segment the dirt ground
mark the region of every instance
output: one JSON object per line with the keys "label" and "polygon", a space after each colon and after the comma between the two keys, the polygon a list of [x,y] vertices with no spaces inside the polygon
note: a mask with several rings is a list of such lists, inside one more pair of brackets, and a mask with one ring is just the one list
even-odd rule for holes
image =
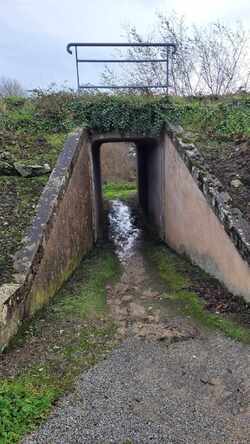
{"label": "dirt ground", "polygon": [[250,139],[246,139],[235,142],[222,142],[198,143],[198,146],[205,158],[209,166],[211,171],[221,182],[226,190],[232,198],[232,203],[234,207],[240,209],[245,219],[246,219],[250,222]]}

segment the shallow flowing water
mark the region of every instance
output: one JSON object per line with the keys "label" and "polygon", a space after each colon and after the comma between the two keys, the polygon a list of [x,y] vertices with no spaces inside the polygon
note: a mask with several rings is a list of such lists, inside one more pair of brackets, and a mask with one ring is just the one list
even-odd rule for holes
{"label": "shallow flowing water", "polygon": [[115,245],[117,255],[122,263],[124,263],[135,253],[137,240],[140,238],[141,231],[136,225],[135,218],[132,214],[131,208],[125,203],[118,199],[110,201],[111,208],[109,214],[109,221],[110,229],[109,236],[113,241]]}

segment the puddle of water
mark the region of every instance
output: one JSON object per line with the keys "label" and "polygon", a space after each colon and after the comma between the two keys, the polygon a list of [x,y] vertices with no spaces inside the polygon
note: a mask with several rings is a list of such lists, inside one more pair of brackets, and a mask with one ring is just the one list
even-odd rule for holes
{"label": "puddle of water", "polygon": [[140,236],[141,231],[137,226],[136,228],[135,220],[128,205],[120,200],[117,199],[110,201],[111,208],[109,214],[109,226],[110,224],[109,235],[114,243],[116,248],[116,252],[121,262],[124,263],[135,253],[136,249],[136,242]]}

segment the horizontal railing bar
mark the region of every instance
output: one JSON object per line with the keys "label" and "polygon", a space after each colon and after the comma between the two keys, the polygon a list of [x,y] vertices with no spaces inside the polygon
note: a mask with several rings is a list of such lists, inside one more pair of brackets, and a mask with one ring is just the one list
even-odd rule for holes
{"label": "horizontal railing bar", "polygon": [[[168,90],[171,85],[169,83],[169,64],[171,63],[172,57],[177,51],[177,45],[173,43],[153,42],[152,43],[148,42],[124,43],[126,42],[114,43],[88,43],[72,42],[67,44],[67,52],[71,54],[73,53],[71,49],[72,47],[75,48],[75,56],[77,76],[77,84],[78,90],[83,89],[145,89],[161,89],[166,88],[168,95]],[[81,85],[79,79],[79,63],[166,63],[166,84],[160,85],[109,85]],[[166,48],[166,54],[161,55],[163,58],[154,58],[147,57],[138,59],[138,58],[130,59],[132,58],[127,59],[121,58],[123,59],[88,59],[78,58],[78,53],[77,49],[80,47],[157,47]],[[171,48],[171,51],[168,49]]]}
{"label": "horizontal railing bar", "polygon": [[67,45],[67,53],[68,51],[71,55],[72,54],[71,47],[172,47],[175,51],[177,46],[173,43],[165,43],[161,42],[155,43],[156,42],[150,43],[144,43],[146,42],[140,43],[123,43],[125,42],[119,43],[80,43],[72,42]]}
{"label": "horizontal railing bar", "polygon": [[141,63],[156,62],[160,63],[161,62],[167,62],[167,59],[124,59],[77,59],[77,62],[80,63],[94,63],[98,62],[105,63],[124,63],[122,62],[129,63]]}
{"label": "horizontal railing bar", "polygon": [[167,84],[163,85],[119,85],[121,86],[115,85],[108,86],[106,85],[79,85],[79,88],[82,89],[136,89],[155,88],[167,88],[171,85],[165,85]]}

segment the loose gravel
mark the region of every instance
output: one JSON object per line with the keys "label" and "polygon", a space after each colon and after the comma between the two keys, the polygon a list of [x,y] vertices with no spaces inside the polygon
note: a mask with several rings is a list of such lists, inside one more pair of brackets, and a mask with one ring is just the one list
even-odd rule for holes
{"label": "loose gravel", "polygon": [[249,348],[219,335],[215,335],[208,338],[198,338],[176,343],[170,345],[163,341],[148,341],[136,338],[129,338],[111,353],[107,359],[81,376],[76,384],[74,392],[60,400],[48,420],[34,433],[24,440],[23,444],[34,444],[119,443],[123,444],[138,443],[198,444],[207,443],[245,444],[250,443],[250,412],[249,408],[250,394],[250,371]]}

